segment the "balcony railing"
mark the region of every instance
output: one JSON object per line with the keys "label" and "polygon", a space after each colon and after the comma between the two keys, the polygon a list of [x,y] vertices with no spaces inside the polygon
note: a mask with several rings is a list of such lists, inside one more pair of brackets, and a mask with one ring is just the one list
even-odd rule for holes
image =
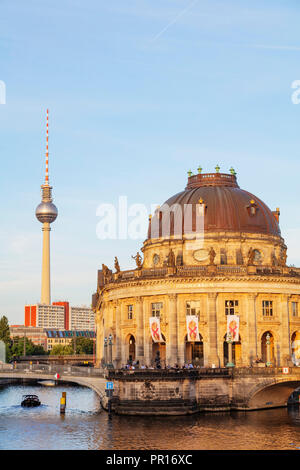
{"label": "balcony railing", "polygon": [[225,276],[245,276],[249,275],[253,276],[257,275],[264,276],[300,277],[300,268],[288,267],[283,268],[268,266],[257,266],[235,265],[196,265],[182,266],[178,266],[170,267],[162,266],[164,267],[143,268],[125,271],[121,271],[112,275],[109,279],[106,280],[106,284],[125,282],[130,280],[158,278],[162,278],[166,276],[179,277]]}

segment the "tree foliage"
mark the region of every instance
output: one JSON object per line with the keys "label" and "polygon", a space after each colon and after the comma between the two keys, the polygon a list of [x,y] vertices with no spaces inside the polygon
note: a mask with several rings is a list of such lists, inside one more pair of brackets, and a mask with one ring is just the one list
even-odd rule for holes
{"label": "tree foliage", "polygon": [[2,316],[0,319],[0,340],[4,341],[5,344],[10,344],[10,330],[8,320],[6,316]]}
{"label": "tree foliage", "polygon": [[67,345],[57,344],[58,345],[54,345],[50,352],[50,355],[71,355],[74,353],[73,349],[71,345]]}
{"label": "tree foliage", "polygon": [[13,357],[23,356],[25,352],[26,356],[37,355],[42,355],[47,354],[47,353],[43,347],[44,346],[39,345],[35,345],[31,340],[26,337],[25,338],[25,350],[24,349],[24,337],[14,337],[14,338],[10,343],[10,356]]}
{"label": "tree foliage", "polygon": [[73,351],[75,348],[75,341],[76,343],[76,354],[93,354],[94,346],[94,342],[91,338],[80,337],[75,340],[73,337],[72,341],[72,345]]}

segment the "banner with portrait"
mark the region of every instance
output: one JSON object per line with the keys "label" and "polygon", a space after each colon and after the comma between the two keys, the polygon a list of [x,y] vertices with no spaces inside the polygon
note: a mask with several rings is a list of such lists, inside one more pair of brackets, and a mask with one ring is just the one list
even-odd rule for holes
{"label": "banner with portrait", "polygon": [[230,332],[232,342],[239,342],[239,316],[235,315],[227,315],[227,335],[226,340],[228,340],[228,336]]}
{"label": "banner with portrait", "polygon": [[199,342],[200,340],[199,330],[198,325],[198,317],[194,315],[188,315],[186,316],[187,334],[187,340],[188,342],[192,342],[196,341]]}
{"label": "banner with portrait", "polygon": [[160,323],[160,319],[157,317],[150,317],[150,330],[153,341],[157,343],[161,342],[165,342],[164,341],[161,334]]}

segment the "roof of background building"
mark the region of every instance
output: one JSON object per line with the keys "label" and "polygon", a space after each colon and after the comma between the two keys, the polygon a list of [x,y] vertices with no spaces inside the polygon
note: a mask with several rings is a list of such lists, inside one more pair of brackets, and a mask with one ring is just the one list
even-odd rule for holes
{"label": "roof of background building", "polygon": [[45,331],[48,338],[70,338],[74,337],[74,332],[76,335],[76,337],[78,337],[95,338],[95,333],[94,331],[86,330],[80,330],[76,331],[70,330],[53,330],[47,329]]}

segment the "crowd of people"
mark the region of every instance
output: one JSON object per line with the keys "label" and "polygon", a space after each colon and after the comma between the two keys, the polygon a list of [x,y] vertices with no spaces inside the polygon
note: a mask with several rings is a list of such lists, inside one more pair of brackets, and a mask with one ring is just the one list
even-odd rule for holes
{"label": "crowd of people", "polygon": [[191,362],[185,363],[184,365],[180,366],[177,364],[172,365],[166,364],[164,360],[162,365],[161,361],[157,361],[159,360],[154,361],[154,363],[149,365],[144,364],[140,364],[139,361],[132,361],[128,360],[127,363],[122,366],[123,371],[124,370],[146,370],[144,369],[151,370],[163,369],[178,370],[200,368],[200,366],[196,365]]}

